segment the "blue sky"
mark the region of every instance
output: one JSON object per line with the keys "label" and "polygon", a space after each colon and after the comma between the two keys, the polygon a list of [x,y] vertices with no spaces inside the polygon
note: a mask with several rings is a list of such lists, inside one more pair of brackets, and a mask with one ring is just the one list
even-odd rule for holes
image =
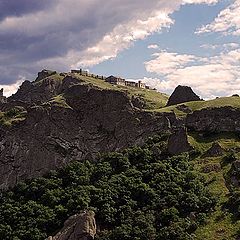
{"label": "blue sky", "polygon": [[44,68],[60,71],[68,71],[73,68],[81,67],[89,70],[94,73],[104,75],[117,75],[129,79],[140,79],[162,92],[171,93],[177,85],[189,85],[200,95],[205,98],[211,98],[240,93],[240,21],[238,17],[240,10],[240,0],[153,0],[149,1],[141,0],[111,0],[104,3],[100,0],[44,0],[37,3],[33,0],[0,0],[0,87],[4,87],[7,96],[13,93],[25,79],[34,80],[37,72]]}
{"label": "blue sky", "polygon": [[209,6],[205,4],[197,5],[185,5],[181,7],[182,8],[171,15],[175,22],[171,28],[165,30],[161,33],[156,33],[141,41],[135,42],[133,46],[119,54],[115,59],[104,62],[90,68],[90,71],[96,72],[100,74],[106,75],[110,73],[128,78],[140,78],[144,76],[152,76],[156,77],[156,74],[152,74],[147,72],[144,66],[144,62],[151,59],[151,55],[155,51],[152,49],[148,49],[148,46],[152,44],[158,44],[160,48],[184,54],[194,54],[202,56],[206,56],[214,54],[214,50],[209,52],[209,49],[204,49],[200,47],[204,44],[222,44],[230,41],[234,41],[234,37],[224,37],[217,34],[213,34],[201,36],[194,34],[197,28],[212,22],[217,16],[219,12],[227,7],[231,1],[222,1],[214,5]]}

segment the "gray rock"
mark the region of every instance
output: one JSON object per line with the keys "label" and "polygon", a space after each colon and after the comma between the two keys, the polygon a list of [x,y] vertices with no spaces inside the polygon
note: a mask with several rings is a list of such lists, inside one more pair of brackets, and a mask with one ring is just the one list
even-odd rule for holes
{"label": "gray rock", "polygon": [[195,94],[191,88],[187,86],[183,86],[179,85],[174,91],[170,97],[168,101],[167,106],[175,105],[178,104],[193,101],[200,101],[201,99]]}
{"label": "gray rock", "polygon": [[38,76],[35,81],[40,81],[45,78],[55,74],[58,73],[56,71],[48,70],[45,69],[43,70],[42,71],[38,73]]}
{"label": "gray rock", "polygon": [[180,104],[182,105],[179,105],[176,107],[178,110],[183,112],[187,114],[192,113],[192,109],[184,104]]}
{"label": "gray rock", "polygon": [[239,172],[240,172],[240,160],[235,160],[237,161],[234,161],[233,165],[236,171]]}
{"label": "gray rock", "polygon": [[2,89],[4,88],[0,89],[0,104],[2,104],[6,102],[6,98],[3,94],[4,89]]}
{"label": "gray rock", "polygon": [[187,115],[186,120],[186,127],[190,130],[200,132],[213,132],[217,133],[224,132],[240,132],[240,109],[236,109],[232,107],[228,106],[224,107],[214,108],[208,108],[199,110]]}
{"label": "gray rock", "polygon": [[81,213],[70,217],[64,224],[64,227],[53,237],[50,236],[47,240],[93,240],[96,234],[97,229],[96,228],[95,213],[92,211],[85,211]]}
{"label": "gray rock", "polygon": [[[76,160],[95,159],[98,154],[107,152],[118,151],[130,146],[137,145],[142,145],[147,138],[169,130],[174,120],[174,115],[159,113],[154,113],[141,111],[133,107],[131,100],[126,93],[112,90],[103,90],[89,85],[81,84],[76,84],[74,79],[71,85],[69,79],[64,88],[64,94],[68,107],[47,104],[39,105],[34,105],[39,100],[50,97],[55,93],[60,93],[63,85],[64,79],[53,92],[49,92],[49,87],[45,84],[45,94],[35,99],[31,92],[25,94],[26,98],[30,105],[27,109],[28,113],[26,119],[17,125],[10,128],[4,128],[0,134],[0,185],[3,189],[14,185],[18,182],[28,178],[41,176],[48,171],[56,169]],[[26,82],[26,85],[32,88],[31,83]],[[44,89],[43,85],[39,85],[39,89]],[[20,94],[21,99],[24,99],[24,95]],[[34,103],[32,107],[30,103]]]}
{"label": "gray rock", "polygon": [[207,150],[207,152],[202,156],[207,157],[216,157],[224,155],[225,151],[218,142],[214,142],[211,147],[211,148]]}
{"label": "gray rock", "polygon": [[177,155],[192,150],[192,148],[188,141],[187,132],[185,128],[181,128],[176,131],[169,137],[168,144],[168,152],[172,155]]}

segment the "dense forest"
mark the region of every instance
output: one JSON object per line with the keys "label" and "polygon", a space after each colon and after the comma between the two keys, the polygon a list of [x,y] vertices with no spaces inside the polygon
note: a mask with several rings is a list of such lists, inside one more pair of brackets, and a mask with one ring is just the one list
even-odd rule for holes
{"label": "dense forest", "polygon": [[12,189],[1,193],[0,204],[0,239],[9,240],[44,240],[47,236],[52,235],[61,228],[64,221],[71,215],[84,209],[91,209],[95,211],[98,228],[97,240],[140,240],[169,239],[182,240],[193,239],[195,230],[204,223],[207,216],[215,207],[216,199],[208,192],[206,180],[194,171],[191,160],[191,153],[173,157],[169,156],[166,150],[166,137],[157,136],[148,140],[144,146],[130,148],[118,153],[111,153],[100,156],[97,161],[74,162],[64,168],[51,172],[43,177],[20,183]]}

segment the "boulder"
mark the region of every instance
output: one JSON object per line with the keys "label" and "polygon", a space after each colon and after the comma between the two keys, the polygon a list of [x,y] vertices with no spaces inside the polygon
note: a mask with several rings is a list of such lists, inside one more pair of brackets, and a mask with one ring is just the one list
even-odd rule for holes
{"label": "boulder", "polygon": [[182,112],[187,114],[192,113],[192,109],[184,104],[180,104],[182,105],[178,105],[176,108],[180,111],[182,111]]}
{"label": "boulder", "polygon": [[201,100],[200,97],[195,94],[191,88],[187,86],[183,86],[179,85],[174,91],[170,97],[168,101],[167,106],[175,105],[178,104],[193,101],[199,101]]}
{"label": "boulder", "polygon": [[171,135],[168,140],[168,152],[172,155],[177,155],[192,150],[192,148],[188,140],[187,132],[185,128],[180,128]]}
{"label": "boulder", "polygon": [[216,142],[212,144],[211,148],[207,150],[207,151],[204,155],[204,157],[215,157],[222,156],[225,152],[225,151],[218,142]]}
{"label": "boulder", "polygon": [[93,240],[96,234],[96,228],[95,213],[92,211],[84,211],[80,213],[70,217],[69,219],[65,221],[63,228],[53,237],[51,236],[45,240]]}

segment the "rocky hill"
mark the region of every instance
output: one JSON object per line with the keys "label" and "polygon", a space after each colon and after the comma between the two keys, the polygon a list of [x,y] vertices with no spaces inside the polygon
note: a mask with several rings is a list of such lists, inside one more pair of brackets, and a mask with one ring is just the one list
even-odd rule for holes
{"label": "rocky hill", "polygon": [[[201,100],[189,87],[179,86],[170,97],[150,89],[139,89],[123,86],[112,85],[99,78],[69,73],[58,73],[54,71],[44,70],[39,72],[35,81],[25,81],[14,96],[6,98],[0,93],[0,184],[2,189],[9,189],[1,200],[0,219],[0,238],[12,240],[10,233],[18,239],[33,239],[41,233],[40,240],[52,235],[54,239],[63,239],[67,218],[90,206],[96,212],[97,227],[99,231],[96,235],[97,239],[198,239],[226,239],[233,240],[239,238],[239,211],[234,211],[235,206],[239,207],[240,115],[240,99],[238,95],[206,101]],[[42,212],[46,226],[41,225],[43,219],[35,219],[25,208]],[[14,212],[17,208],[21,209],[22,215],[17,211],[14,224],[7,218],[9,209]],[[29,233],[28,228],[33,223],[23,220],[26,216],[39,224],[33,232]],[[133,145],[141,148],[125,150]],[[71,229],[75,229],[75,221]]]}
{"label": "rocky hill", "polygon": [[[20,180],[41,175],[46,172],[62,166],[73,160],[93,159],[99,153],[120,150],[135,144],[141,145],[148,137],[160,132],[168,131],[171,124],[167,114],[163,114],[143,111],[133,105],[138,96],[131,96],[125,91],[111,89],[111,85],[109,83],[109,89],[99,87],[83,80],[73,75],[62,76],[50,72],[48,77],[46,70],[43,74],[39,72],[37,80],[33,82],[25,81],[16,94],[7,99],[0,107],[3,110],[0,128],[0,183],[2,187],[12,186]],[[174,115],[172,117],[174,121]]]}

